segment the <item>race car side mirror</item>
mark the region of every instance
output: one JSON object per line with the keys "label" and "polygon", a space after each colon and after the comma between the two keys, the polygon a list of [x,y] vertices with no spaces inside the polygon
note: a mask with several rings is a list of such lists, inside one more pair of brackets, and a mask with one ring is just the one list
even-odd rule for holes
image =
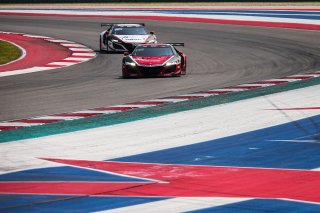
{"label": "race car side mirror", "polygon": [[154,35],[154,31],[150,31],[150,34],[153,35]]}
{"label": "race car side mirror", "polygon": [[129,52],[124,52],[124,56],[128,56],[129,54]]}

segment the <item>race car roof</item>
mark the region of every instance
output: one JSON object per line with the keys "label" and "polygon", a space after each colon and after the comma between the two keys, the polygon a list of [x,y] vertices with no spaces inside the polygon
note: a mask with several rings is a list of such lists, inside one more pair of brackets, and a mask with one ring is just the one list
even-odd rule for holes
{"label": "race car roof", "polygon": [[144,25],[139,24],[116,24],[113,26],[124,27],[140,27]]}
{"label": "race car roof", "polygon": [[173,46],[184,46],[184,43],[154,43],[150,44],[140,44],[136,46],[151,47],[158,47]]}
{"label": "race car roof", "polygon": [[101,27],[104,26],[111,26],[126,27],[141,27],[146,25],[143,23],[101,23]]}

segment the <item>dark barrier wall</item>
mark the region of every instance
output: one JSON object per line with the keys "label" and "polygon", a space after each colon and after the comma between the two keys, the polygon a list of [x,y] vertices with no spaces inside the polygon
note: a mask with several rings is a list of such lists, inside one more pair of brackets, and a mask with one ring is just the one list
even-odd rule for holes
{"label": "dark barrier wall", "polygon": [[292,2],[290,3],[297,2],[319,2],[319,0],[301,0],[297,1],[291,0],[273,0],[269,1],[265,0],[254,0],[250,1],[242,0],[197,0],[199,1],[191,0],[0,0],[0,4],[6,3],[149,3],[168,2],[172,2],[170,3],[177,2],[264,2],[268,3],[273,2],[279,3],[280,2]]}

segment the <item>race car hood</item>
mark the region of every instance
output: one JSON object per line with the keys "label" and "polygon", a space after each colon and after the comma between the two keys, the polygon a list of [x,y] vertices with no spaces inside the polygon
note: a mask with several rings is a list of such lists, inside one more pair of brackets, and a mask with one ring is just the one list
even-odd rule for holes
{"label": "race car hood", "polygon": [[162,65],[171,58],[174,56],[151,56],[153,57],[147,56],[132,56],[132,59],[139,65],[154,65],[154,66],[158,65]]}
{"label": "race car hood", "polygon": [[124,42],[129,43],[145,43],[148,38],[151,35],[114,35],[118,38]]}

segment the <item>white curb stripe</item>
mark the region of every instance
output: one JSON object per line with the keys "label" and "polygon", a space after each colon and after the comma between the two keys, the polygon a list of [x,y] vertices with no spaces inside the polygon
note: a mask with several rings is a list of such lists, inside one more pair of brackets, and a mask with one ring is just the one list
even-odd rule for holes
{"label": "white curb stripe", "polygon": [[118,112],[121,112],[121,110],[85,110],[81,111],[74,112],[76,113],[95,113],[106,114],[110,114]]}
{"label": "white curb stripe", "polygon": [[22,35],[24,36],[34,38],[48,39],[52,39],[52,38],[44,36],[28,35]]}
{"label": "white curb stripe", "polygon": [[4,72],[0,72],[0,77],[2,77],[16,75],[30,73],[42,71],[53,69],[57,69],[54,67],[31,67],[33,68],[29,68],[21,70],[10,71]]}
{"label": "white curb stripe", "polygon": [[144,108],[152,106],[157,106],[155,105],[146,105],[132,104],[127,104],[123,105],[117,105],[113,107],[121,107],[126,108],[130,107],[139,108]]}
{"label": "white curb stripe", "polygon": [[70,57],[63,59],[66,60],[70,60],[81,61],[85,61],[90,60],[90,58],[86,58],[74,57]]}
{"label": "white curb stripe", "polygon": [[73,117],[69,116],[71,117],[65,116],[56,116],[52,115],[54,116],[45,116],[32,118],[31,120],[35,119],[50,120],[72,120],[81,118],[83,117],[79,117],[71,116]]}
{"label": "white curb stripe", "polygon": [[272,86],[275,84],[243,84],[238,86],[248,87],[253,86],[254,87],[256,86],[261,87],[265,87]]}
{"label": "white curb stripe", "polygon": [[2,122],[4,123],[0,123],[0,126],[3,127],[8,127],[6,126],[11,127],[23,127],[30,126],[39,125],[37,124],[28,123],[20,122]]}
{"label": "white curb stripe", "polygon": [[76,52],[78,51],[81,52],[85,51],[86,52],[93,52],[91,49],[87,48],[74,48],[73,47],[69,48],[71,51]]}
{"label": "white curb stripe", "polygon": [[277,79],[272,79],[260,81],[261,82],[278,82],[285,81],[288,82],[295,81],[298,79],[294,79],[280,78],[282,79],[279,78]]}
{"label": "white curb stripe", "polygon": [[188,97],[192,96],[197,97],[201,97],[199,98],[204,97],[212,96],[212,94],[203,94],[196,92],[195,93],[183,95],[178,95],[181,97],[187,96]]}
{"label": "white curb stripe", "polygon": [[284,81],[291,82],[298,81],[301,79],[294,79],[286,78],[282,78],[284,79],[279,79],[279,81]]}
{"label": "white curb stripe", "polygon": [[60,45],[68,47],[87,47],[81,44],[69,43],[60,43]]}
{"label": "white curb stripe", "polygon": [[74,42],[65,40],[53,39],[46,39],[47,41],[57,43],[76,43]]}
{"label": "white curb stripe", "polygon": [[54,38],[43,36],[33,35],[27,34],[25,34],[22,36],[34,38],[48,39],[52,39]]}
{"label": "white curb stripe", "polygon": [[[86,117],[87,116],[82,116],[81,113],[77,114],[74,113],[76,112],[72,112],[68,113],[65,113],[59,114],[59,116],[69,118],[77,118],[78,119]],[[62,115],[65,114],[67,115]],[[83,112],[82,114],[84,114]]]}
{"label": "white curb stripe", "polygon": [[78,63],[74,62],[53,62],[48,64],[49,65],[57,65],[66,66],[70,66]]}
{"label": "white curb stripe", "polygon": [[190,99],[180,99],[168,98],[165,98],[161,99],[155,99],[150,101],[165,101],[169,103],[171,102],[172,103],[180,102],[185,101]]}
{"label": "white curb stripe", "polygon": [[75,52],[71,55],[74,56],[87,56],[94,57],[96,54],[92,52],[93,53],[79,53]]}
{"label": "white curb stripe", "polygon": [[224,89],[220,89],[208,90],[211,92],[235,92],[247,90],[248,89],[239,89],[233,88],[235,89],[231,88],[226,88]]}
{"label": "white curb stripe", "polygon": [[294,77],[301,78],[314,77],[319,76],[316,74],[307,74],[305,75],[297,75],[287,76],[290,77]]}

